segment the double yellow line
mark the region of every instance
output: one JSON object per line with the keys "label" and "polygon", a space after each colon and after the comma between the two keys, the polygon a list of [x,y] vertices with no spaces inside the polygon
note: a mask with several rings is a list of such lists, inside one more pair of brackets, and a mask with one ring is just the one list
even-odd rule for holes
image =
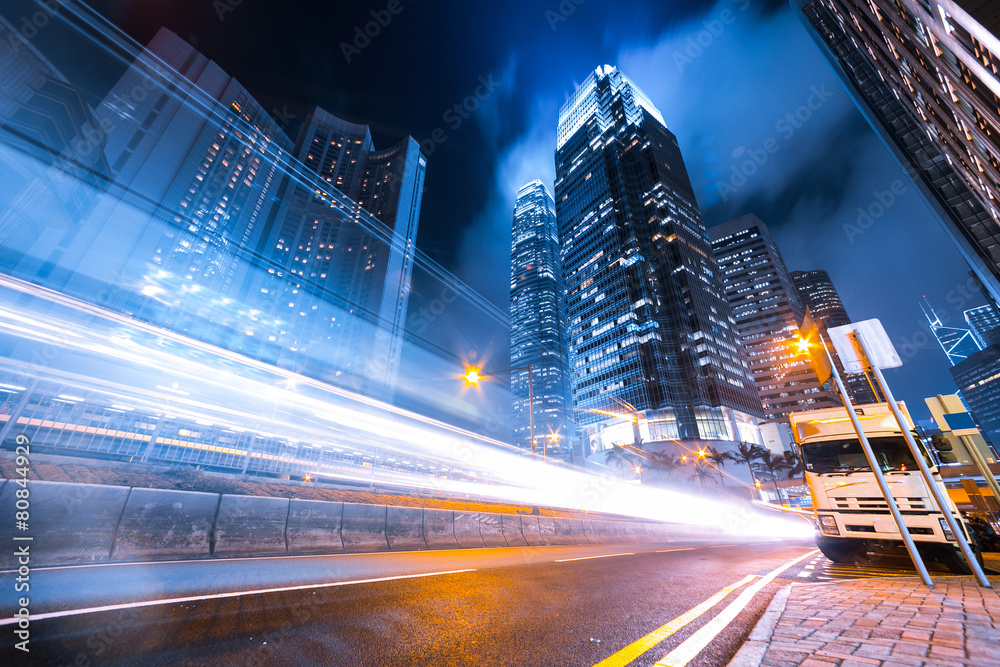
{"label": "double yellow line", "polygon": [[656,663],[657,666],[683,667],[700,653],[749,603],[755,595],[782,572],[818,552],[814,550],[785,564],[763,576],[750,575],[722,589],[700,604],[598,663],[593,667],[624,667],[713,608],[731,593],[756,579],[761,579],[745,590],[737,599],[699,630]]}

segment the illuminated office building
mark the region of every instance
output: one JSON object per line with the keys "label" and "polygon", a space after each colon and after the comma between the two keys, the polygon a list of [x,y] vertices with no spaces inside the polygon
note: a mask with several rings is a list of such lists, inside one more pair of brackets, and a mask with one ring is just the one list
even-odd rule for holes
{"label": "illuminated office building", "polygon": [[785,420],[791,412],[839,406],[835,397],[820,384],[808,360],[799,350],[796,344],[804,312],[796,290],[772,235],[764,223],[754,215],[746,215],[707,230],[721,277],[765,412],[769,420]]}
{"label": "illuminated office building", "polygon": [[793,0],[806,27],[864,115],[924,197],[994,303],[1000,303],[1000,209],[997,198],[1000,193],[1000,59],[1000,14],[991,0]]}
{"label": "illuminated office building", "polygon": [[[569,374],[564,299],[564,288],[555,205],[551,194],[541,181],[534,180],[519,188],[514,210],[512,231],[510,299],[511,315],[511,366],[520,370],[511,371],[511,390],[513,401],[513,441],[519,448],[532,449],[532,434],[535,440],[534,451],[556,456],[568,456],[575,436],[572,426],[572,406],[569,396]],[[528,366],[531,366],[532,401],[529,405]]]}
{"label": "illuminated office building", "polygon": [[[261,311],[273,314],[280,323],[271,346],[280,351],[282,365],[297,369],[323,364],[346,374],[348,386],[382,400],[392,401],[403,336],[426,163],[416,141],[409,136],[391,149],[376,151],[367,125],[349,123],[316,107],[299,131],[294,150],[295,158],[325,184],[322,190],[289,174],[281,186],[282,208],[271,225],[261,252],[276,268],[252,285],[252,301]],[[323,349],[322,360],[314,353]]]}
{"label": "illuminated office building", "polygon": [[[792,271],[790,276],[804,309],[808,309],[824,338],[829,342],[826,330],[852,323],[840,297],[827,272],[819,269],[809,271]],[[832,346],[828,345],[832,356],[844,382],[853,404],[864,404],[878,402],[873,385],[864,374],[847,374],[844,370],[843,365]]]}
{"label": "illuminated office building", "polygon": [[1000,343],[1000,315],[992,305],[985,305],[979,307],[966,310],[964,315],[970,331],[981,349],[993,344]]}
{"label": "illuminated office building", "polygon": [[572,393],[577,423],[586,429],[591,449],[604,449],[622,441],[713,440],[755,440],[755,417],[764,416],[705,231],[677,141],[648,97],[619,69],[605,65],[590,74],[560,110],[557,135],[555,197],[567,297]]}

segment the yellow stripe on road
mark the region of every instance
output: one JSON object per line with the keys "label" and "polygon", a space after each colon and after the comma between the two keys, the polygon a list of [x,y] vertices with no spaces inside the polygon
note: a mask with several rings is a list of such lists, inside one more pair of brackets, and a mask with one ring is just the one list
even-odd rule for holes
{"label": "yellow stripe on road", "polygon": [[783,565],[769,573],[760,580],[742,592],[738,598],[702,627],[655,664],[655,667],[683,667],[700,653],[721,631],[725,629],[756,595],[762,589],[781,573],[801,561],[818,552],[814,550]]}
{"label": "yellow stripe on road", "polygon": [[608,554],[591,556],[571,558],[565,559],[558,559],[553,562],[567,562],[603,558],[620,556],[635,555],[633,551],[625,553]]}
{"label": "yellow stripe on road", "polygon": [[615,653],[599,663],[594,667],[623,667],[691,622],[695,620],[720,602],[730,593],[755,579],[758,575],[749,575],[743,579],[724,588],[697,606],[661,627]]}

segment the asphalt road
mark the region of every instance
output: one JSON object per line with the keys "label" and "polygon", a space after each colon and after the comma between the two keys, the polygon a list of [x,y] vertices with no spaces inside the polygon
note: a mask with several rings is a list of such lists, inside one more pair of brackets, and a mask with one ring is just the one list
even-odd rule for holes
{"label": "asphalt road", "polygon": [[[594,665],[678,618],[693,618],[663,641],[650,640],[635,662],[613,658],[615,664],[653,665],[698,632],[710,639],[687,665],[724,665],[738,649],[778,587],[799,576],[819,553],[793,564],[755,593],[751,590],[770,572],[814,551],[810,542],[722,543],[714,545],[616,545],[285,558],[43,569],[32,574],[40,589],[32,607],[30,654],[14,650],[13,625],[0,625],[0,649],[5,664],[74,665],[546,665]],[[117,603],[122,607],[79,613],[75,610]],[[730,624],[714,618],[727,611],[738,612]],[[714,596],[718,602],[699,615],[698,607]],[[249,592],[291,586],[295,590]],[[9,590],[6,573],[0,585]]]}

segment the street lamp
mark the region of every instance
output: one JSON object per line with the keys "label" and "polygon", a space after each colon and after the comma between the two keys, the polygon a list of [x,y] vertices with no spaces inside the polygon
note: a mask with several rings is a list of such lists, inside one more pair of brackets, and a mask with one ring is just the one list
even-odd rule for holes
{"label": "street lamp", "polygon": [[[527,371],[528,375],[528,396],[529,430],[531,453],[534,457],[536,440],[534,436],[533,415],[533,380],[532,367],[530,364],[522,367],[514,367],[488,372],[484,372],[481,367],[466,366],[466,374],[462,376],[466,382],[466,386],[479,386],[479,381],[489,376],[512,371]],[[543,462],[546,457],[546,448],[543,440]]]}

